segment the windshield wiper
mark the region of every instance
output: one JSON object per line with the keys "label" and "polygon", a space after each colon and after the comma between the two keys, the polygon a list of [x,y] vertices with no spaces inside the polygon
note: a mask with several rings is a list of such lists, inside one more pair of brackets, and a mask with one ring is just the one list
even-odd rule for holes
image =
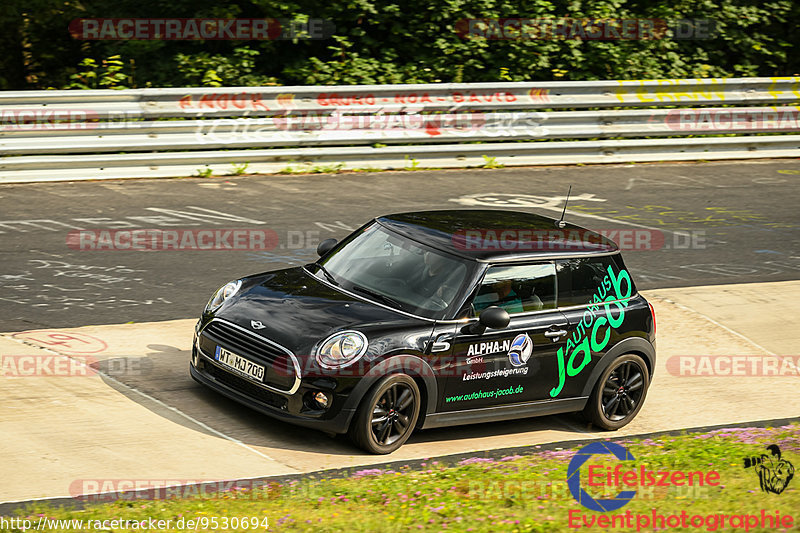
{"label": "windshield wiper", "polygon": [[338,286],[339,284],[329,271],[322,265],[318,263],[315,263],[316,265],[319,269],[324,275],[328,281],[334,285]]}
{"label": "windshield wiper", "polygon": [[385,303],[395,307],[399,309],[404,309],[404,305],[398,301],[388,296],[365,287],[358,285],[353,284],[352,289],[354,290],[373,297]]}

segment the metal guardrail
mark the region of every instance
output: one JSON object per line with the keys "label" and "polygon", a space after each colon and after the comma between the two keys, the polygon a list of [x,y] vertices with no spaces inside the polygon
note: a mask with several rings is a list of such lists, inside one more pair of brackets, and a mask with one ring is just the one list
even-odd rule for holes
{"label": "metal guardrail", "polygon": [[216,174],[232,174],[232,165],[248,164],[247,172],[278,172],[285,169],[340,164],[344,168],[464,167],[485,165],[487,156],[502,165],[523,165],[800,156],[799,135],[753,135],[757,134],[799,132],[800,77],[766,78],[354,86],[199,88],[69,91],[0,92],[0,182],[190,175],[207,166]]}

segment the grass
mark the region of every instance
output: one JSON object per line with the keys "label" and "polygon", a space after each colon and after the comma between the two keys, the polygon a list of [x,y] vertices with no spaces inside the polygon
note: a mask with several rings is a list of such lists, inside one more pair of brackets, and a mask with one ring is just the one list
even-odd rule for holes
{"label": "grass", "polygon": [[201,168],[196,170],[197,176],[205,178],[211,177],[213,175],[213,171],[210,167],[206,166],[205,168]]}
{"label": "grass", "polygon": [[413,171],[418,170],[423,170],[423,168],[420,168],[420,162],[416,159],[409,159],[408,155],[404,156],[405,164],[404,169]]}
{"label": "grass", "polygon": [[482,155],[483,159],[484,159],[485,163],[482,168],[489,169],[493,169],[504,168],[504,165],[498,162],[496,157],[491,157],[486,155]]}
{"label": "grass", "polygon": [[344,167],[344,163],[332,163],[327,165],[323,164],[317,165],[313,165],[309,163],[304,163],[299,166],[289,165],[277,173],[282,174],[310,174],[315,173],[336,174],[341,173]]}
{"label": "grass", "polygon": [[[665,515],[685,511],[696,515],[758,513],[763,509],[770,513],[793,514],[800,522],[800,479],[793,479],[782,494],[762,493],[754,469],[743,469],[743,458],[767,453],[765,445],[779,444],[784,458],[800,468],[800,422],[774,428],[742,428],[642,439],[615,439],[632,453],[636,461],[623,463],[625,472],[644,466],[649,470],[719,471],[719,486],[638,488],[639,493],[627,506],[606,515],[583,508],[571,497],[565,482],[568,463],[578,448],[542,450],[532,446],[530,456],[474,457],[449,465],[435,461],[393,469],[356,469],[347,477],[333,478],[314,476],[256,489],[231,491],[211,499],[141,500],[87,505],[85,509],[54,508],[46,505],[34,505],[17,514],[37,521],[39,516],[63,519],[101,520],[119,517],[125,519],[205,519],[227,517],[268,517],[270,531],[356,532],[459,531],[492,532],[533,532],[576,531],[567,525],[569,511],[589,519],[626,512],[651,514],[653,509]],[[620,462],[597,455],[583,467],[582,484],[596,498],[600,489],[585,486],[587,465],[595,464],[613,467]],[[606,531],[596,525],[580,531]],[[705,527],[682,531],[708,531]],[[800,530],[798,523],[787,530]],[[616,487],[607,494],[616,494]]]}
{"label": "grass", "polygon": [[232,169],[231,174],[237,176],[244,175],[249,165],[249,162],[246,162],[242,164],[232,164]]}
{"label": "grass", "polygon": [[[442,170],[437,167],[421,167],[419,160],[409,158],[405,155],[405,166],[401,168],[389,169],[370,167],[363,167],[348,169],[344,169],[345,163],[337,163],[314,165],[310,163],[301,163],[297,166],[289,164],[276,174],[300,175],[320,173],[329,174],[352,173],[388,172],[397,171],[413,171]],[[486,168],[504,168],[500,165]]]}

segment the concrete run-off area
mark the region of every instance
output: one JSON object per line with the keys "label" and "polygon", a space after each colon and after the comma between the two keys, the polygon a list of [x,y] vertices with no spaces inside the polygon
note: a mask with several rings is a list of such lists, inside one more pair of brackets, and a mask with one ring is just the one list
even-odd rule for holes
{"label": "concrete run-off area", "polygon": [[415,459],[576,439],[603,438],[685,428],[800,416],[798,384],[795,318],[800,312],[800,281],[662,289],[643,292],[656,308],[658,329],[658,365],[644,408],[631,424],[613,434],[592,430],[575,415],[509,421],[418,432],[400,449],[386,458],[364,454],[345,440],[276,421],[243,407],[193,382],[187,373],[194,319],[0,334],[0,352],[5,358],[0,384],[5,414],[0,423],[5,446],[0,462],[5,481],[0,487],[0,502],[72,496],[126,483],[191,483],[292,474],[390,461]]}

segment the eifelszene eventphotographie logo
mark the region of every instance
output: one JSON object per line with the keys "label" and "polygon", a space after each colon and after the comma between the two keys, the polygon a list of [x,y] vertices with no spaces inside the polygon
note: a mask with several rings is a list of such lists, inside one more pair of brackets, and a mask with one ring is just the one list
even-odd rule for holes
{"label": "eifelszene eventphotographie logo", "polygon": [[[592,487],[596,490],[618,490],[624,488],[632,489],[650,487],[720,486],[720,474],[716,471],[651,470],[643,465],[628,468],[622,463],[636,460],[631,452],[619,444],[607,441],[591,443],[579,450],[569,463],[567,473],[567,485],[572,495],[582,506],[594,511],[605,512],[617,510],[628,504],[637,494],[637,490],[621,490],[612,498],[595,498],[586,491],[584,487]],[[594,464],[589,461],[596,456],[612,455],[621,462],[612,467]],[[582,471],[586,477],[582,482]]]}

